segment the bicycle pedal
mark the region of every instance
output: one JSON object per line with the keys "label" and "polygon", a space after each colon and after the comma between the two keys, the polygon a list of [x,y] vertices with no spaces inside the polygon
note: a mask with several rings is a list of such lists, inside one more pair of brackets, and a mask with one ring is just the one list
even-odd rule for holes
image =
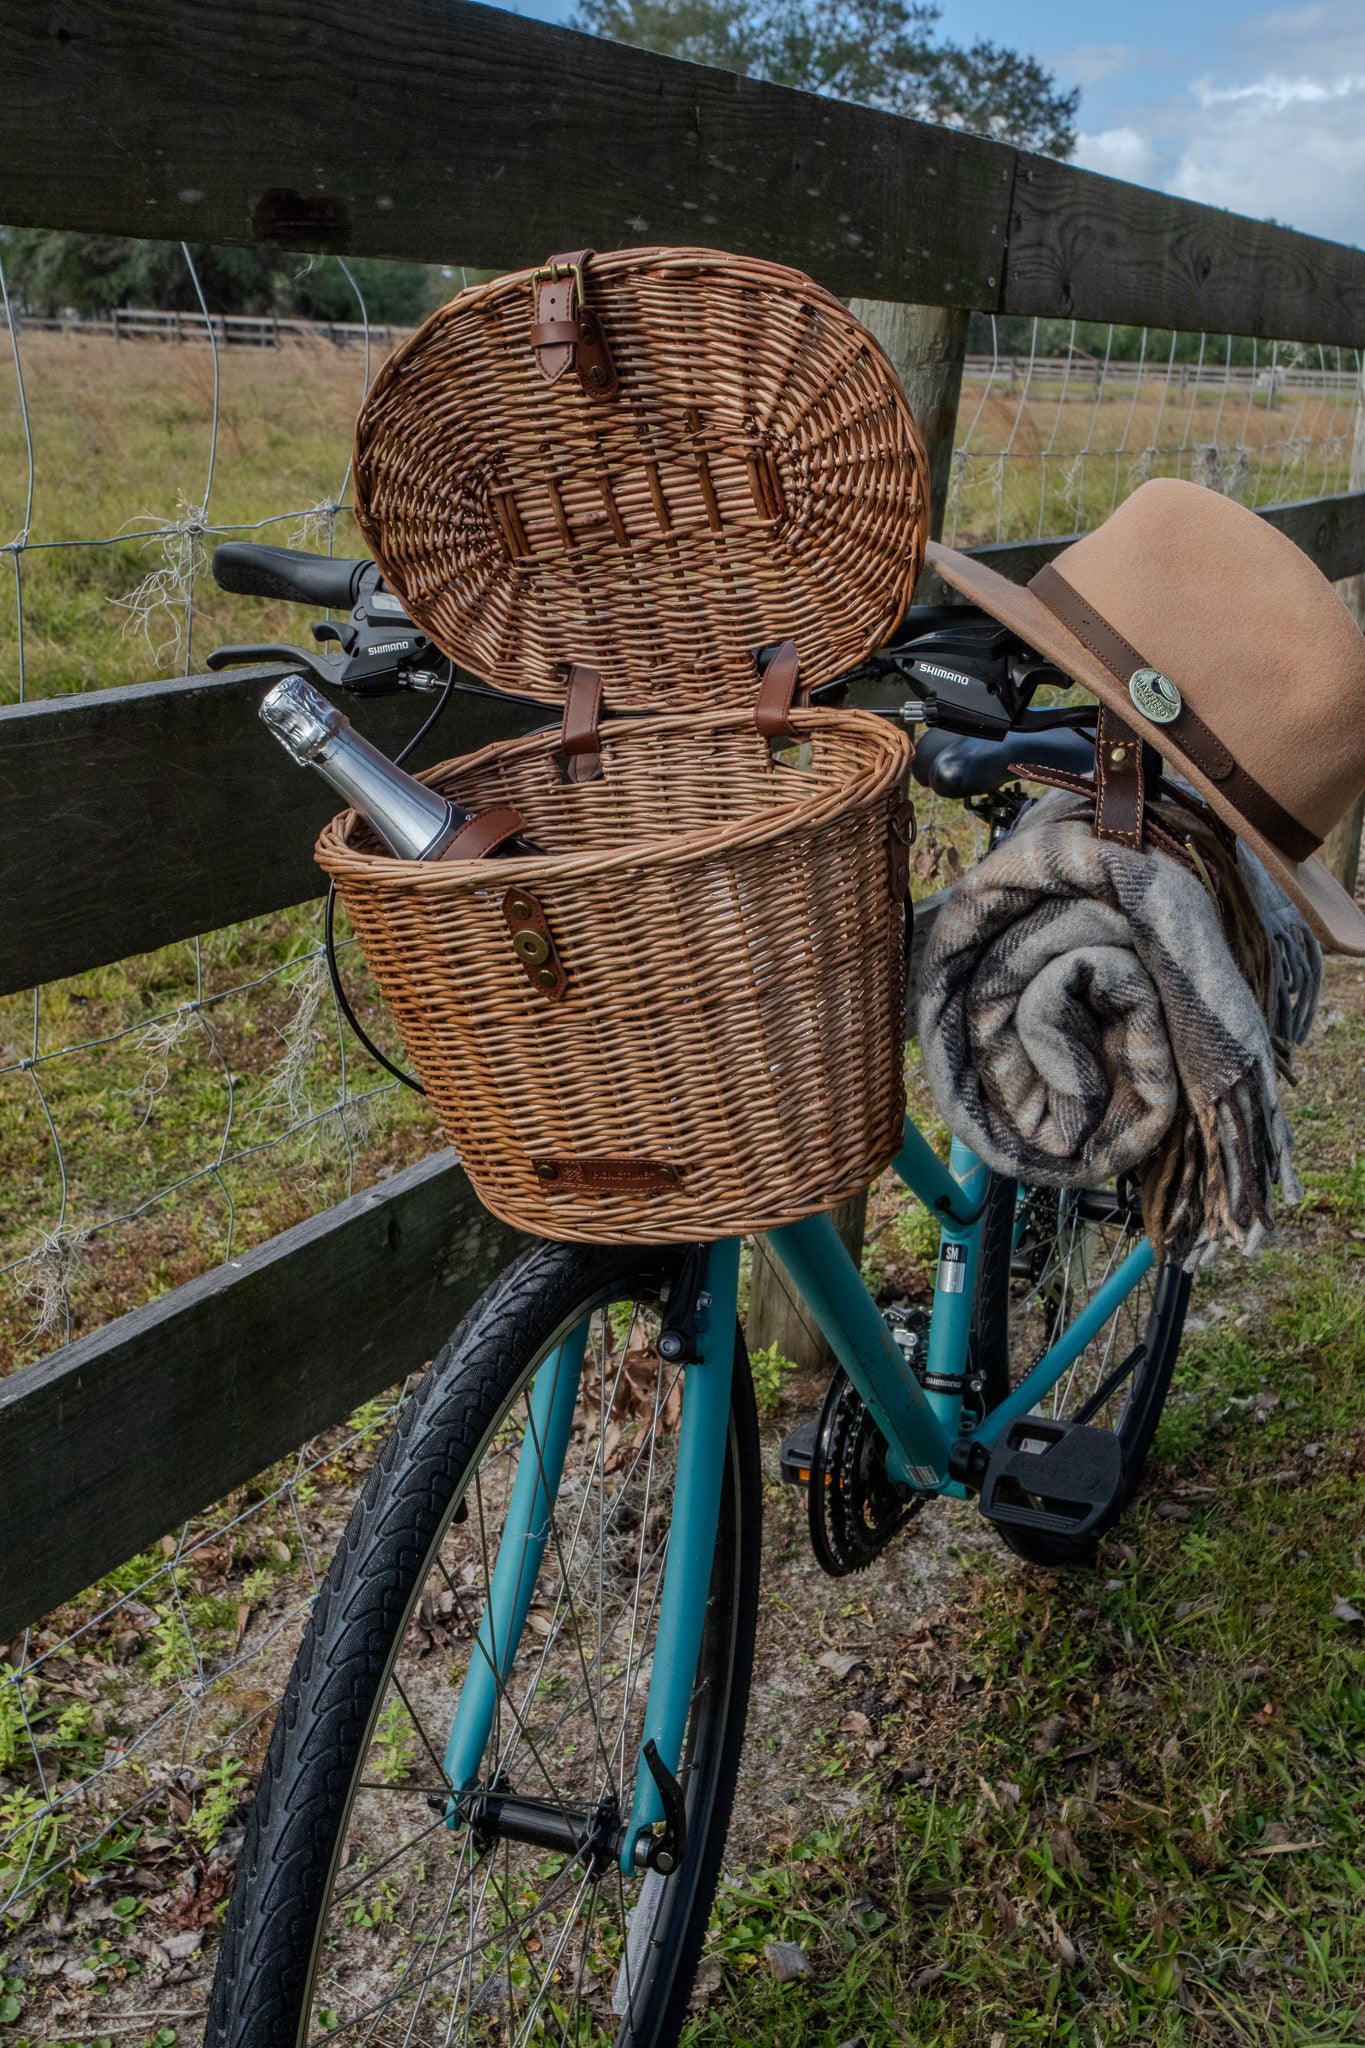
{"label": "bicycle pedal", "polygon": [[783,1440],[780,1451],[780,1476],[783,1482],[792,1486],[805,1487],[809,1484],[811,1466],[815,1455],[819,1423],[819,1416],[811,1416],[801,1423]]}
{"label": "bicycle pedal", "polygon": [[1126,1477],[1119,1440],[1111,1431],[1034,1416],[1018,1417],[993,1450],[983,1479],[978,1505],[983,1516],[997,1525],[1074,1537],[1088,1536],[1103,1527],[1122,1491]]}

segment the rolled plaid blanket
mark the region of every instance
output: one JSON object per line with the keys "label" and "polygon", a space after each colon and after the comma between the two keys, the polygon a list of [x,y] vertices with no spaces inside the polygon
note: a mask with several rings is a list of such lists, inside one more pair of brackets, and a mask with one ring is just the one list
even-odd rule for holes
{"label": "rolled plaid blanket", "polygon": [[[919,1027],[925,1075],[947,1125],[995,1170],[1047,1187],[1096,1186],[1125,1173],[1141,1181],[1145,1224],[1159,1253],[1193,1269],[1228,1243],[1253,1251],[1273,1219],[1273,1188],[1299,1199],[1266,1012],[1307,1030],[1321,957],[1307,931],[1268,938],[1258,897],[1273,881],[1246,876],[1218,828],[1167,799],[1162,814],[1190,837],[1212,887],[1159,851],[1139,852],[1095,838],[1075,799],[1060,792],[1040,800],[995,851],[954,886],[936,920],[921,968]],[[1300,976],[1291,998],[1282,986],[1287,965]]]}

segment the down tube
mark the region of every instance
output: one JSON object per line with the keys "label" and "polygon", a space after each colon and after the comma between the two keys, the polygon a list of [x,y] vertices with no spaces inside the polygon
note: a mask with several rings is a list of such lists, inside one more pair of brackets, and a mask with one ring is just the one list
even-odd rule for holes
{"label": "down tube", "polygon": [[[697,1361],[686,1368],[672,1513],[653,1665],[641,1739],[642,1749],[652,1737],[669,1772],[678,1776],[708,1603],[728,1439],[735,1348],[740,1242],[737,1238],[714,1243],[709,1254],[703,1300],[697,1319]],[[648,1768],[639,1763],[630,1821],[622,1840],[621,1867],[627,1874],[634,1869],[634,1847],[641,1833],[663,1818],[662,1802]]]}

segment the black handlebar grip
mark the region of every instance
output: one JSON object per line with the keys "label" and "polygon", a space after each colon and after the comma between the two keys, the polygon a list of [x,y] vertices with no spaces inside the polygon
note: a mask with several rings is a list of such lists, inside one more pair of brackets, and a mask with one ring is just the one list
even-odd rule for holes
{"label": "black handlebar grip", "polygon": [[368,559],[339,559],[270,545],[229,541],[216,547],[212,564],[214,579],[224,590],[245,595],[282,599],[326,608],[349,609],[356,601],[363,572],[371,566]]}

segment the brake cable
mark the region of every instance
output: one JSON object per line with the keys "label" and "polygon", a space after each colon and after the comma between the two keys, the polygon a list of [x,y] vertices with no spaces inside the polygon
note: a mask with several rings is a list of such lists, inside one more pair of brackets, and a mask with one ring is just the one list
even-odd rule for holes
{"label": "brake cable", "polygon": [[[353,1032],[367,1052],[400,1083],[420,1095],[427,1094],[423,1084],[414,1076],[401,1069],[375,1044],[358,1018],[342,984],[337,958],[334,933],[336,890],[334,881],[329,881],[325,906],[324,935],[325,954],[332,991],[338,1006]],[[394,759],[395,765],[401,766],[433,729],[447,707],[454,685],[454,673],[452,668],[435,705],[416,732]]]}

